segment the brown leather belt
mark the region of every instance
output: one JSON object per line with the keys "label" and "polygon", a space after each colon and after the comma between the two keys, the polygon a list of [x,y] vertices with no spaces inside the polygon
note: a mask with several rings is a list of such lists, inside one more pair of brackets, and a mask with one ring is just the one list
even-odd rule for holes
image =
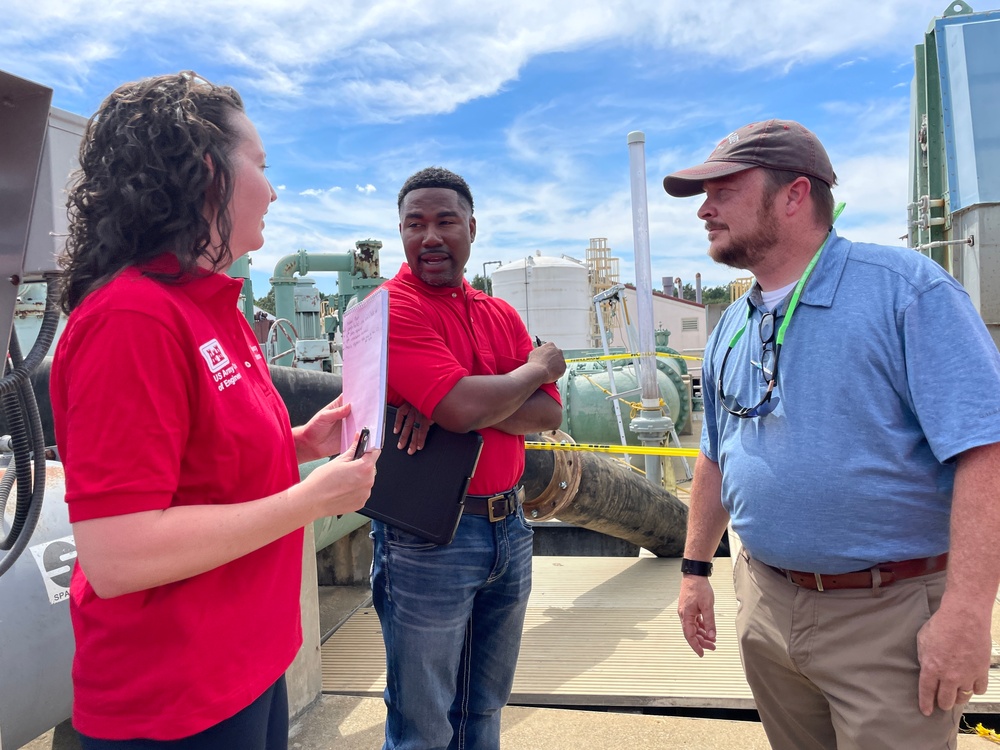
{"label": "brown leather belt", "polygon": [[917,577],[942,571],[947,568],[948,552],[937,556],[879,564],[870,569],[839,574],[822,574],[787,570],[768,565],[768,567],[785,577],[791,582],[803,588],[820,591],[839,589],[869,589],[889,585],[895,581]]}
{"label": "brown leather belt", "polygon": [[464,503],[464,513],[475,515],[487,516],[491,522],[497,522],[516,512],[523,499],[523,488],[516,487],[505,492],[489,496],[471,495],[466,495]]}

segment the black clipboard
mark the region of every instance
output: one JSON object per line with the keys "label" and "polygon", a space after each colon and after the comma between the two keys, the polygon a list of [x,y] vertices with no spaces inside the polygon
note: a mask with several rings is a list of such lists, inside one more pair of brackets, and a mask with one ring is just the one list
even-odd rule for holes
{"label": "black clipboard", "polygon": [[438,425],[431,426],[426,437],[424,448],[413,454],[397,449],[398,437],[391,432],[396,418],[396,409],[390,405],[386,411],[385,443],[378,460],[376,478],[368,501],[359,513],[439,544],[448,544],[452,541],[463,511],[465,495],[482,450],[483,438],[478,432],[456,433],[448,431]]}

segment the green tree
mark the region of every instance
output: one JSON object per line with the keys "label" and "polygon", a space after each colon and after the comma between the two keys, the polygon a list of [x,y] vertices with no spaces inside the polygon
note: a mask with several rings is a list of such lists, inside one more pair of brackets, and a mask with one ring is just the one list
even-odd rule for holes
{"label": "green tree", "polygon": [[261,309],[266,311],[272,315],[274,315],[276,311],[274,290],[273,287],[269,290],[268,294],[263,297],[257,298],[254,300],[254,304]]}
{"label": "green tree", "polygon": [[480,274],[476,274],[470,283],[473,288],[480,290],[491,296],[492,296],[492,282],[490,278],[485,277]]}
{"label": "green tree", "polygon": [[[702,290],[702,304],[722,304],[730,302],[730,296],[729,285],[722,285],[713,287],[704,287]],[[683,298],[690,301],[695,301],[696,295],[694,287],[689,283],[683,285]]]}
{"label": "green tree", "polygon": [[703,288],[702,299],[703,304],[725,304],[731,301],[729,284],[712,287]]}

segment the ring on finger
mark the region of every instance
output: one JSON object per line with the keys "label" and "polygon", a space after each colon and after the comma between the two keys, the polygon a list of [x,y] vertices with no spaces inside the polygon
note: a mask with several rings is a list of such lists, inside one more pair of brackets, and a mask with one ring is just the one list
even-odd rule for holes
{"label": "ring on finger", "polygon": [[414,422],[412,426],[413,426],[414,429],[419,429],[421,428],[421,424],[417,422]]}
{"label": "ring on finger", "polygon": [[965,696],[970,696],[972,695],[974,691],[972,690],[958,690],[959,694]]}

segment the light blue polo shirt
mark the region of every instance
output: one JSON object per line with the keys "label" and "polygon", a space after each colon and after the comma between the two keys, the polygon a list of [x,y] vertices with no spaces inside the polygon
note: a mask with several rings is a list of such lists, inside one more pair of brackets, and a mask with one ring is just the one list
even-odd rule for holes
{"label": "light blue polo shirt", "polygon": [[[834,233],[804,288],[785,336],[777,368],[776,409],[763,417],[742,420],[727,413],[718,402],[717,378],[729,341],[746,320],[749,300],[755,306],[748,328],[734,348],[725,369],[724,391],[745,406],[756,405],[767,389],[760,371],[750,363],[761,359],[758,325],[764,312],[757,286],[727,309],[708,342],[703,370],[705,412],[701,451],[721,468],[723,503],[743,543],[752,556],[776,567],[831,574],[867,568],[878,563],[937,555],[948,549],[949,519],[956,455],[973,447],[1000,442],[1000,354],[963,287],[937,264],[911,249],[848,242]],[[788,297],[776,307],[780,321],[788,305]]]}

